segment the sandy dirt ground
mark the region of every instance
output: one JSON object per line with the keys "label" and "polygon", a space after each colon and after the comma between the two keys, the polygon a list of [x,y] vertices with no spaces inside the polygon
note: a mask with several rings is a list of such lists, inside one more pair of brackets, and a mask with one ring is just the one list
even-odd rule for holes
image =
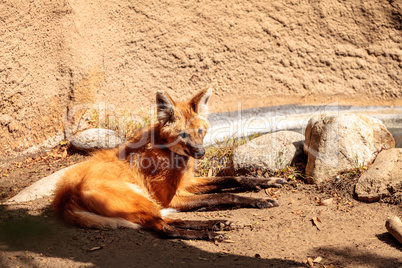
{"label": "sandy dirt ground", "polygon": [[[218,211],[200,211],[172,214],[172,218],[205,220],[212,219],[229,219],[237,224],[236,230],[225,232],[229,239],[226,243],[215,243],[203,241],[163,240],[146,231],[129,229],[107,230],[83,229],[66,225],[55,218],[50,208],[52,196],[23,204],[13,205],[0,205],[0,267],[208,267],[310,267],[309,262],[316,260],[313,267],[401,267],[402,263],[401,245],[385,229],[385,219],[394,215],[402,216],[401,206],[384,203],[365,204],[354,200],[350,196],[339,194],[297,181],[292,181],[282,189],[271,189],[266,191],[242,193],[242,195],[257,197],[273,197],[279,199],[280,207],[268,209],[233,209]],[[3,175],[0,190],[3,200],[19,192],[22,188],[62,167],[84,160],[87,156],[73,154],[66,157],[45,155],[26,161],[13,164],[13,168],[1,170]],[[333,198],[333,202],[327,206],[318,206],[317,198]]]}

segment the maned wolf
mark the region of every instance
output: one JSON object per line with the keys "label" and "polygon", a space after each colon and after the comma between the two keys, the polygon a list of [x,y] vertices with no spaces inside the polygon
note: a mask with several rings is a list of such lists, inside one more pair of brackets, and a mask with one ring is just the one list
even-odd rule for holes
{"label": "maned wolf", "polygon": [[[281,187],[285,180],[278,178],[216,177],[201,177],[197,178],[193,176],[194,160],[204,156],[203,139],[209,126],[205,116],[208,109],[208,102],[212,93],[211,89],[198,92],[189,102],[176,103],[169,95],[162,91],[156,93],[157,111],[157,122],[139,133],[128,142],[117,148],[98,152],[89,160],[78,165],[65,174],[58,184],[53,205],[55,210],[66,222],[84,227],[96,228],[139,227],[155,231],[161,238],[197,239],[219,241],[226,238],[215,231],[233,229],[234,223],[224,220],[192,221],[175,220],[164,216],[170,210],[188,211],[203,208],[210,209],[223,206],[259,208],[267,208],[278,206],[277,200],[269,199],[261,199],[246,197],[228,193],[216,193],[223,189],[256,190],[271,187]],[[209,192],[216,194],[205,194]]]}

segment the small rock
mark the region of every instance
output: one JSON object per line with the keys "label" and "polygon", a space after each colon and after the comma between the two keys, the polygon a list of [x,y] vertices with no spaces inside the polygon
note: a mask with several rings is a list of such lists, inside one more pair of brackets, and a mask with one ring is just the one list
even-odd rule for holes
{"label": "small rock", "polygon": [[254,139],[244,145],[238,147],[233,154],[233,166],[236,171],[258,168],[263,168],[270,171],[276,171],[285,168],[287,165],[295,163],[303,158],[303,149],[304,135],[290,131],[281,131],[279,132],[267,134]]}
{"label": "small rock", "polygon": [[402,148],[395,148],[386,150],[379,153],[374,163],[359,179],[355,187],[355,192],[359,201],[368,202],[374,202],[378,201],[382,198],[390,196],[397,191],[402,191]]}
{"label": "small rock", "polygon": [[327,206],[331,204],[333,200],[333,198],[328,198],[330,199],[327,199],[323,200],[325,199],[320,199],[318,203],[320,206]]}
{"label": "small rock", "polygon": [[113,131],[106,129],[89,129],[75,135],[70,142],[75,148],[81,150],[86,151],[90,151],[96,149],[108,149],[116,147],[124,141]]}

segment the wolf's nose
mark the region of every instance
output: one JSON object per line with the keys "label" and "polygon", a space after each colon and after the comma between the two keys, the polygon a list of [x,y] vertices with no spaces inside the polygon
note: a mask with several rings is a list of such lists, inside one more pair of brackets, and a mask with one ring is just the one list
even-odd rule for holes
{"label": "wolf's nose", "polygon": [[198,150],[197,150],[195,154],[196,157],[194,158],[198,159],[202,158],[205,154],[205,150],[202,148]]}
{"label": "wolf's nose", "polygon": [[203,146],[195,145],[197,146],[191,146],[191,150],[194,156],[194,158],[198,159],[203,157],[205,154],[205,150]]}

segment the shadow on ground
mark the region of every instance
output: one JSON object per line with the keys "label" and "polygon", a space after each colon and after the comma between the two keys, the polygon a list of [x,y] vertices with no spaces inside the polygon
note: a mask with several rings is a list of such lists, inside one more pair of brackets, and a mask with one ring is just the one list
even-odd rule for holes
{"label": "shadow on ground", "polygon": [[212,253],[204,251],[178,240],[162,240],[147,232],[126,229],[114,230],[92,230],[69,227],[54,219],[48,209],[39,215],[30,215],[26,209],[9,210],[4,206],[0,206],[0,267],[12,267],[21,266],[25,267],[48,266],[54,267],[59,266],[116,267],[164,267],[168,266],[181,267],[203,267],[211,265],[215,267],[227,267],[231,266],[246,267],[299,267],[305,264],[294,261],[281,259],[264,259],[221,253]]}
{"label": "shadow on ground", "polygon": [[390,233],[386,232],[376,235],[376,236],[379,240],[395,248],[400,250],[402,253],[402,246],[395,237],[393,237]]}
{"label": "shadow on ground", "polygon": [[[324,256],[325,259],[330,259],[332,265],[335,265],[335,267],[359,267],[398,268],[402,267],[400,256],[386,257],[373,253],[373,251],[369,249],[362,249],[358,247],[337,247],[327,247],[321,248],[315,251],[315,254],[319,256]],[[392,237],[387,237],[386,240],[391,243],[391,247],[392,246],[398,247],[398,245],[392,241]],[[398,248],[402,251],[401,247]],[[388,233],[386,236],[390,236]]]}

